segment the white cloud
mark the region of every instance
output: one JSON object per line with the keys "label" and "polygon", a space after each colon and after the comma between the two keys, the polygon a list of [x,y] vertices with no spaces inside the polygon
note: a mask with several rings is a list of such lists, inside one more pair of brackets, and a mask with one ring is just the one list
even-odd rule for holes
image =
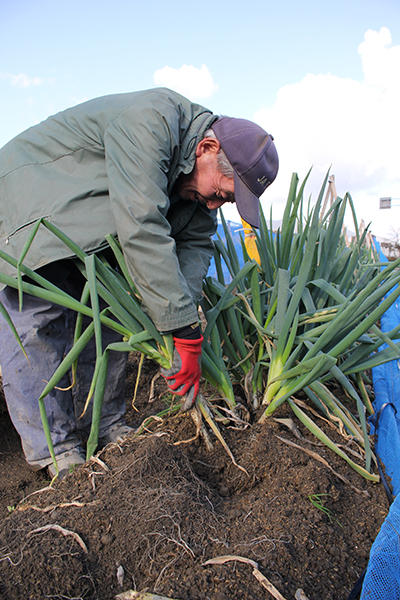
{"label": "white cloud", "polygon": [[[309,168],[313,167],[309,190],[315,200],[324,176],[329,167],[336,178],[337,193],[342,197],[349,190],[356,204],[358,216],[368,222],[373,221],[373,231],[379,235],[385,235],[393,219],[398,219],[400,232],[400,121],[398,114],[400,103],[400,46],[392,46],[390,31],[383,26],[379,31],[368,30],[358,48],[363,68],[363,80],[359,81],[343,78],[330,74],[309,74],[300,81],[280,88],[273,106],[259,110],[253,119],[274,135],[280,158],[280,172],[276,181],[266,193],[264,201],[268,207],[272,199],[275,205],[286,198],[291,172],[297,172],[302,179]],[[399,215],[378,210],[380,196],[399,197]]]}
{"label": "white cloud", "polygon": [[154,72],[153,79],[155,85],[168,87],[184,95],[193,100],[208,98],[216,91],[218,86],[216,85],[210,72],[207,66],[203,64],[200,68],[190,65],[183,64],[180,68],[176,69],[168,66],[159,69]]}
{"label": "white cloud", "polygon": [[16,74],[4,73],[0,73],[0,78],[9,81],[12,86],[22,88],[27,88],[32,86],[36,86],[40,85],[44,83],[44,79],[35,76],[33,77],[27,75],[23,73]]}
{"label": "white cloud", "polygon": [[362,63],[365,80],[367,84],[375,86],[382,89],[387,89],[388,92],[395,90],[399,93],[400,89],[400,76],[399,72],[400,60],[400,46],[391,46],[392,41],[391,34],[388,28],[382,27],[379,31],[369,30],[365,33],[364,40],[358,48]]}

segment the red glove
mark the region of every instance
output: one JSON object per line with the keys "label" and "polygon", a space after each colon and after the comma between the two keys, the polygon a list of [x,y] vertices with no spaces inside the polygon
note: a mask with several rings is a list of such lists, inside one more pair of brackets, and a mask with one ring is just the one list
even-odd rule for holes
{"label": "red glove", "polygon": [[162,370],[163,375],[167,381],[168,388],[172,393],[183,396],[190,393],[192,403],[198,394],[201,373],[200,361],[201,357],[201,348],[203,336],[197,339],[186,339],[173,337],[175,346],[173,364],[170,370]]}

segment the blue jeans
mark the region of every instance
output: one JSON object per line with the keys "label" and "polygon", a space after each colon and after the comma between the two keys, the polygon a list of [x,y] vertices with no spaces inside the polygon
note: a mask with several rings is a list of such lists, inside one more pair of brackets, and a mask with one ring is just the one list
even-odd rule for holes
{"label": "blue jeans", "polygon": [[[48,381],[72,345],[76,315],[73,311],[27,294],[23,295],[23,309],[19,313],[17,291],[9,287],[0,292],[0,300],[7,310],[20,336],[29,360],[25,358],[8,325],[0,314],[0,363],[2,370],[3,388],[10,417],[21,439],[23,451],[27,461],[33,468],[40,469],[52,462],[50,457],[39,411],[38,399]],[[96,352],[93,338],[79,357],[76,384],[71,388],[70,372],[66,374],[56,387],[65,389],[53,389],[45,399],[45,406],[56,455],[74,448],[79,448],[90,427],[91,403],[84,418],[79,418],[83,409],[93,375]],[[127,353],[111,352],[99,436],[104,435],[108,427],[123,419],[125,411],[124,390]],[[83,282],[80,274],[72,269],[62,280],[60,287],[75,297],[80,297]],[[103,346],[121,339],[121,335],[103,327]]]}

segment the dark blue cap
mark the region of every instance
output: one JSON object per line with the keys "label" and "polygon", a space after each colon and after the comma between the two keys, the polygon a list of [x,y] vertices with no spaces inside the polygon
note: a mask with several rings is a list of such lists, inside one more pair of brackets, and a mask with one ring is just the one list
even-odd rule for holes
{"label": "dark blue cap", "polygon": [[275,180],[279,166],[278,156],[272,136],[256,124],[248,120],[228,117],[222,117],[215,121],[211,126],[234,171],[234,192],[236,205],[241,216],[246,222],[255,227],[259,227],[260,220],[259,213],[259,198],[268,186]]}

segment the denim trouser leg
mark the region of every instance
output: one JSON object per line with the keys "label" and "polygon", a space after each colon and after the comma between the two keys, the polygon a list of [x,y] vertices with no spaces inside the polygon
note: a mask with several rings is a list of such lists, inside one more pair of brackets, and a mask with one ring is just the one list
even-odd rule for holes
{"label": "denim trouser leg", "polygon": [[[3,387],[10,417],[21,438],[23,450],[28,463],[37,468],[42,468],[51,462],[40,415],[38,399],[46,383],[71,347],[76,316],[70,311],[24,293],[23,310],[19,313],[17,292],[11,288],[6,288],[0,292],[0,300],[8,311],[17,329],[28,356],[29,363],[17,343],[7,323],[0,316],[0,364],[2,368]],[[91,405],[84,419],[78,419],[83,407],[93,374],[95,354],[93,339],[82,354],[78,363],[78,380],[72,389],[52,391],[45,399],[45,406],[56,455],[79,446],[80,440],[76,430],[86,428],[90,421]],[[111,352],[109,366],[109,373],[103,407],[101,430],[121,419],[125,411],[124,391],[124,375],[127,356],[123,353]],[[103,341],[105,345],[121,337],[105,328]],[[58,388],[69,388],[71,381],[68,373],[58,384]]]}
{"label": "denim trouser leg", "polygon": [[[104,435],[108,427],[123,419],[125,412],[125,402],[124,398],[126,365],[128,356],[126,352],[110,352],[108,364],[108,371],[103,403],[99,437]],[[79,357],[77,369],[77,382],[72,390],[77,428],[88,432],[90,427],[93,403],[90,403],[84,416],[79,418],[82,413],[89,390],[92,379],[96,357],[95,341],[93,337]],[[104,348],[109,344],[121,340],[121,336],[108,328],[102,327],[102,343]]]}

